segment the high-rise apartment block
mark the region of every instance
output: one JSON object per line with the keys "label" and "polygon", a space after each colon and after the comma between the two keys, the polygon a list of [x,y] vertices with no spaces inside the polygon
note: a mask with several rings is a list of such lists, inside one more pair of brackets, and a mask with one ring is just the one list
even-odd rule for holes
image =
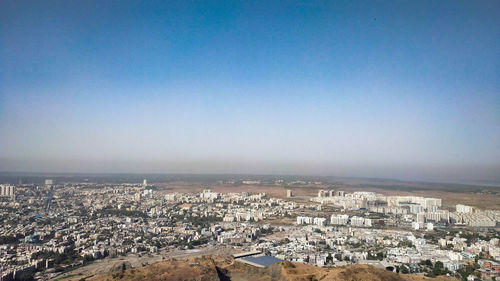
{"label": "high-rise apartment block", "polygon": [[0,185],[0,196],[14,196],[15,192],[15,186],[9,185]]}

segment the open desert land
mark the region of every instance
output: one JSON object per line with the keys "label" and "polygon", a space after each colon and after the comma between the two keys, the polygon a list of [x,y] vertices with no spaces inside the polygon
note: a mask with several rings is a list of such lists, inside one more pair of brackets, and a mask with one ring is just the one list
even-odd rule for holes
{"label": "open desert land", "polygon": [[[286,190],[290,188],[295,196],[317,196],[317,192],[322,189],[326,190],[330,189],[339,190],[343,190],[347,192],[362,191],[368,191],[380,193],[388,196],[393,195],[406,195],[441,198],[445,208],[454,209],[456,204],[462,204],[469,205],[484,209],[500,210],[500,187],[489,187],[490,193],[467,191],[460,191],[459,187],[455,192],[450,192],[448,186],[445,186],[444,190],[440,189],[440,184],[434,184],[434,189],[430,189],[429,184],[421,185],[415,185],[413,190],[408,190],[412,187],[407,183],[401,185],[399,190],[397,186],[392,185],[385,189],[383,185],[372,185],[374,186],[343,184],[334,185],[328,184],[321,184],[301,186],[260,185],[230,184],[211,184],[200,182],[172,182],[174,183],[158,184],[160,190],[165,193],[178,192],[199,192],[205,189],[210,189],[216,192],[228,193],[229,192],[241,192],[258,193],[263,192],[272,197],[282,198],[286,198]],[[309,199],[299,198],[290,199],[299,202],[305,202]],[[485,187],[478,187],[478,189]]]}

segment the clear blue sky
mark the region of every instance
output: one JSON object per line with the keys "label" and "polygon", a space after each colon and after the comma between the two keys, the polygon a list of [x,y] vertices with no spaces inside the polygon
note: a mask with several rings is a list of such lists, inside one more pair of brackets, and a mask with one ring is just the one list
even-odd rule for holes
{"label": "clear blue sky", "polygon": [[0,171],[81,172],[109,172],[284,173],[384,177],[443,181],[500,180],[500,1],[349,1],[157,1],[0,1]]}

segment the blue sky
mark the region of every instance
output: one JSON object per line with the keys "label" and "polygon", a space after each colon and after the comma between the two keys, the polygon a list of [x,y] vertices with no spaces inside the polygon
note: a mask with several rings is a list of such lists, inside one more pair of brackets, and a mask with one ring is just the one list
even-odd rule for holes
{"label": "blue sky", "polygon": [[0,171],[82,172],[114,172],[287,173],[350,176],[363,176],[446,181],[500,180],[500,1],[264,1],[260,2],[216,1],[1,1],[0,7]]}

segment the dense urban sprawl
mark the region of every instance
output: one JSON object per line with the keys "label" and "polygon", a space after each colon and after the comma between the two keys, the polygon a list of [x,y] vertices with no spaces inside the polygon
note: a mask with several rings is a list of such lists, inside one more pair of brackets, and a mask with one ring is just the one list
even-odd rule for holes
{"label": "dense urban sprawl", "polygon": [[459,205],[453,210],[443,208],[441,199],[412,196],[387,196],[371,192],[346,192],[332,189],[320,190],[316,197],[294,196],[292,190],[286,190],[286,199],[268,197],[265,193],[250,194],[246,192],[219,193],[206,189],[200,193],[170,193],[147,183],[110,185],[87,183],[54,184],[53,180],[46,180],[44,185],[1,185],[0,218],[0,281],[37,279],[46,280],[64,272],[100,259],[135,254],[161,255],[174,250],[206,249],[229,245],[237,252],[259,251],[280,259],[322,266],[336,266],[350,264],[368,264],[405,273],[418,273],[430,276],[446,274],[470,280],[475,276],[487,279],[499,276],[500,265],[499,233],[494,229],[500,221],[500,212]]}

